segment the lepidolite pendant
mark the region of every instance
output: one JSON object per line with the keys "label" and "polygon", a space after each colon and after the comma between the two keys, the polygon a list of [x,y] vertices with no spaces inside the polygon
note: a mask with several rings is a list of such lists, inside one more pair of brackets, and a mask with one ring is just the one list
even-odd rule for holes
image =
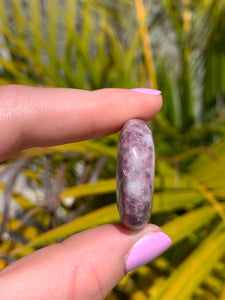
{"label": "lepidolite pendant", "polygon": [[116,176],[117,186],[117,203],[122,222],[128,228],[136,230],[145,226],[149,220],[151,212],[153,198],[155,163],[155,153],[153,135],[150,126],[145,121],[137,119],[131,119],[125,123],[121,131],[119,140],[117,162],[117,172]]}

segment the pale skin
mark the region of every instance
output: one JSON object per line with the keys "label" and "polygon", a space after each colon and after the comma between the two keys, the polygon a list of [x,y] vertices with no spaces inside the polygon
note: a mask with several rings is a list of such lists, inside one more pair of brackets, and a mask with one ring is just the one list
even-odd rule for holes
{"label": "pale skin", "polygon": [[[91,92],[82,90],[66,89],[38,88],[22,86],[10,85],[0,87],[0,161],[7,159],[24,149],[36,146],[49,146],[67,143],[109,135],[120,130],[125,121],[132,118],[139,118],[147,121],[153,118],[162,106],[162,95],[152,96],[133,91],[121,89],[104,89]],[[41,300],[52,299],[56,300],[89,299],[102,300],[110,291],[124,276],[124,259],[129,250],[141,236],[151,232],[162,231],[157,226],[150,224],[138,231],[132,231],[125,228],[121,225],[113,225],[109,224],[93,228],[67,238],[63,243],[45,247],[15,262],[0,272],[0,300],[12,299],[23,300]]]}

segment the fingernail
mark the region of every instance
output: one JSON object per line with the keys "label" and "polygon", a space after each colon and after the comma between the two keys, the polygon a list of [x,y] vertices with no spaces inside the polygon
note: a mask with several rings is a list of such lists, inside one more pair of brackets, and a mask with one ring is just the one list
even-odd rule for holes
{"label": "fingernail", "polygon": [[159,90],[144,88],[136,88],[131,90],[146,94],[153,95],[160,95],[161,93],[161,91]]}
{"label": "fingernail", "polygon": [[148,263],[160,255],[164,252],[170,247],[172,243],[171,240],[165,233],[161,232],[156,232],[158,233],[152,233],[146,236],[141,238],[131,249],[128,253],[127,257],[125,259],[125,273],[129,272],[135,269]]}

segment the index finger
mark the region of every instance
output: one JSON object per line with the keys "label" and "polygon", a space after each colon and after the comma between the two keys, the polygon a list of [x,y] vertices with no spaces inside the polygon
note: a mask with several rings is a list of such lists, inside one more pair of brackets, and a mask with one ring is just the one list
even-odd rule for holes
{"label": "index finger", "polygon": [[89,91],[61,88],[47,88],[9,85],[0,87],[0,108],[1,112],[0,117],[0,141],[1,145],[0,152],[0,160],[3,160],[26,148],[37,146],[49,146],[67,143],[109,135],[119,130],[125,121],[131,118],[139,118],[147,121],[154,117],[161,107],[162,103],[162,98],[160,94],[151,90],[143,89],[142,93],[124,89],[104,89],[93,91]]}

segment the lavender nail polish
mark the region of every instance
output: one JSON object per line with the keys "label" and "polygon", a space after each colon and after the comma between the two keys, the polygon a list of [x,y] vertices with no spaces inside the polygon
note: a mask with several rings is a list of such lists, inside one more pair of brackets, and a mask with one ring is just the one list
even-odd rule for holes
{"label": "lavender nail polish", "polygon": [[159,90],[144,88],[136,88],[131,90],[146,94],[152,95],[156,95],[156,96],[161,94],[161,91]]}
{"label": "lavender nail polish", "polygon": [[142,238],[133,246],[125,259],[125,273],[129,272],[135,269],[148,263],[160,255],[164,252],[170,247],[172,243],[170,238],[163,232],[158,232],[156,233],[152,233]]}

